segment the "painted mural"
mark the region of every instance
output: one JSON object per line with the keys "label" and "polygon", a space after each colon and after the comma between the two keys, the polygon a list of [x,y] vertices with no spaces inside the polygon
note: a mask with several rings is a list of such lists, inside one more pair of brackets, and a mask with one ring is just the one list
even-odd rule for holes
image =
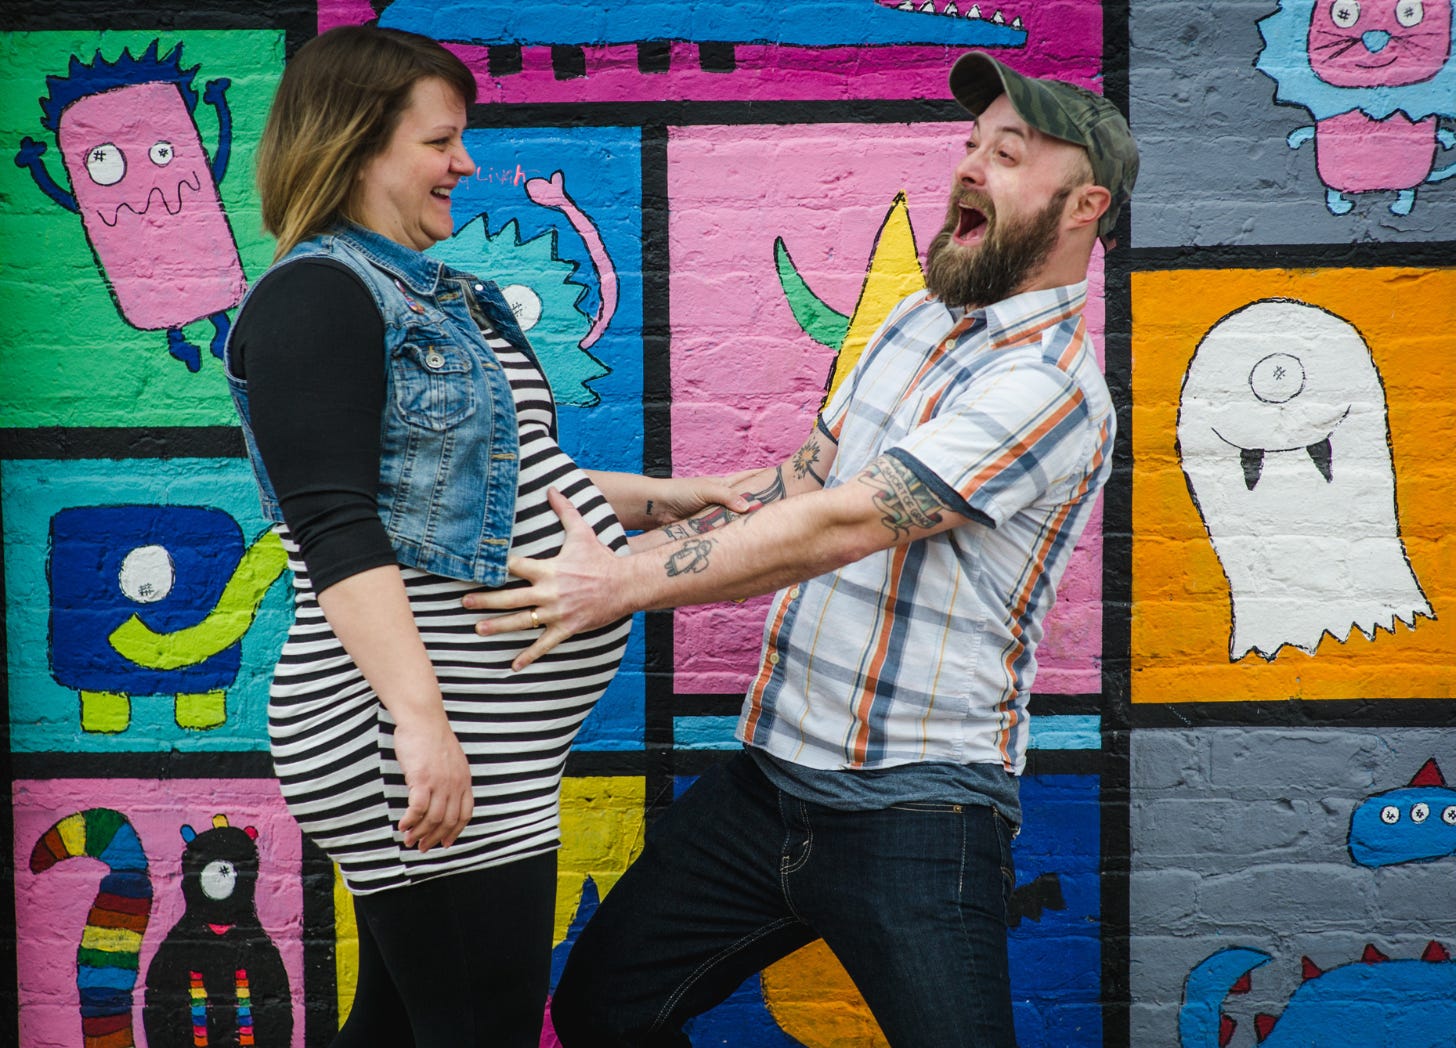
{"label": "painted mural", "polygon": [[1314,655],[1325,636],[1342,645],[1356,629],[1371,640],[1378,629],[1415,628],[1417,617],[1435,617],[1411,569],[1399,532],[1385,393],[1368,346],[1348,321],[1309,304],[1284,300],[1262,300],[1220,319],[1199,343],[1184,378],[1179,405],[1177,443],[1184,474],[1230,587],[1231,638],[1228,657],[1234,662],[1253,652],[1272,662],[1286,644]]}
{"label": "painted mural", "polygon": [[1052,61],[1085,78],[1097,75],[1102,28],[1100,4],[1083,0],[1052,5],[978,0],[835,0],[830,7],[759,2],[702,6],[657,2],[607,5],[585,19],[569,4],[512,5],[478,0],[439,4],[405,0],[320,0],[320,28],[377,19],[380,24],[417,31],[447,42],[478,73],[484,100],[500,102],[600,102],[867,99],[943,97],[947,59],[970,47],[990,48],[1033,66]]}
{"label": "painted mural", "polygon": [[[540,355],[558,405],[562,446],[588,468],[723,473],[789,455],[895,300],[923,286],[922,251],[938,225],[968,127],[945,88],[947,66],[967,47],[983,47],[1017,70],[1071,79],[1124,105],[1142,145],[1142,172],[1122,246],[1093,260],[1087,318],[1121,411],[1117,473],[1065,576],[1042,646],[1009,928],[1018,1041],[1026,1048],[1354,1045],[1456,1048],[1455,791],[1456,544],[1450,493],[1456,450],[1456,177],[1456,25],[1451,0],[1188,1],[834,0],[827,4],[557,3],[391,0],[66,6],[19,2],[3,21],[7,82],[0,96],[0,460],[0,563],[14,905],[2,989],[24,1048],[229,1043],[306,1048],[327,1043],[356,993],[356,936],[348,896],[285,812],[266,753],[268,676],[292,612],[287,562],[258,505],[218,359],[240,296],[273,254],[259,223],[251,162],[284,59],[315,31],[369,20],[431,34],[466,60],[481,89],[465,142],[478,167],[453,193],[455,234],[433,253],[496,279]],[[763,599],[639,617],[620,673],[579,735],[565,778],[552,985],[584,923],[638,853],[647,824],[697,775],[733,748],[738,699],[757,666]],[[750,1048],[876,1048],[888,1044],[841,965],[819,944],[773,965],[691,1026],[693,1044]]]}
{"label": "painted mural", "polygon": [[1326,188],[1325,203],[1331,215],[1344,215],[1355,209],[1358,194],[1395,192],[1388,211],[1400,217],[1412,213],[1420,186],[1442,182],[1456,173],[1456,132],[1440,123],[1456,118],[1456,63],[1453,58],[1452,0],[1336,0],[1332,3],[1289,0],[1257,24],[1266,44],[1255,65],[1277,83],[1276,102],[1307,109],[1316,123],[1291,130],[1286,140],[1292,150],[1312,142],[1319,178]]}
{"label": "painted mural", "polygon": [[[1191,746],[1170,731],[1144,732],[1134,746],[1134,765],[1148,785],[1144,800],[1134,804],[1134,992],[1141,1003],[1133,1043],[1170,1043],[1185,1048],[1254,1045],[1449,1045],[1456,1022],[1450,884],[1456,794],[1445,785],[1441,766],[1450,762],[1451,749],[1440,731],[1390,728],[1364,731],[1215,729],[1199,733]],[[1226,840],[1230,817],[1237,819],[1236,840]]]}
{"label": "painted mural", "polygon": [[9,78],[0,105],[9,162],[0,165],[0,194],[11,203],[0,214],[8,278],[0,289],[7,341],[32,351],[0,354],[0,427],[233,425],[219,354],[248,273],[262,272],[272,251],[258,226],[251,159],[284,52],[280,30],[232,32],[31,32],[7,34]]}
{"label": "painted mural", "polygon": [[1456,207],[1456,63],[1452,57],[1456,33],[1450,0],[1278,0],[1242,5],[1131,0],[1129,27],[1132,125],[1143,141],[1159,140],[1164,146],[1144,152],[1138,192],[1180,200],[1182,205],[1138,211],[1137,246],[1320,245],[1397,242],[1412,244],[1448,242]]}
{"label": "painted mural", "polygon": [[20,1015],[21,1044],[145,1045],[246,1043],[303,1046],[302,1001],[291,990],[304,984],[299,930],[304,902],[300,877],[301,837],[272,780],[104,780],[51,780],[16,782],[13,813],[18,932],[27,996]]}
{"label": "painted mural", "polygon": [[9,461],[0,480],[0,509],[5,519],[8,683],[11,748],[20,752],[266,749],[265,714],[269,670],[288,628],[290,597],[285,553],[261,516],[252,475],[243,460]]}
{"label": "painted mural", "polygon": [[[1133,702],[1451,696],[1452,626],[1443,613],[1449,501],[1443,481],[1419,463],[1455,452],[1444,436],[1449,369],[1429,367],[1423,330],[1437,316],[1423,311],[1418,329],[1378,296],[1384,278],[1406,271],[1335,269],[1323,271],[1174,271],[1133,276],[1133,388],[1139,407],[1134,440],[1132,694]],[[1408,293],[1442,313],[1452,271],[1409,271]]]}
{"label": "painted mural", "polygon": [[219,138],[210,152],[203,146],[195,123],[199,94],[194,84],[199,67],[182,68],[181,43],[161,57],[155,39],[139,58],[124,49],[116,61],[107,62],[100,51],[85,65],[73,56],[66,75],[46,77],[49,95],[41,101],[44,128],[56,136],[72,191],[61,188],[45,165],[46,144],[26,136],[15,158],[52,202],[80,217],[89,242],[125,320],[139,329],[165,331],[169,353],[195,373],[201,366],[200,350],[181,331],[185,325],[205,317],[215,328],[208,349],[219,359],[230,323],[226,311],[240,302],[243,288],[242,267],[217,189],[226,174],[231,154],[231,114],[225,97],[231,82],[226,77],[207,81],[200,99],[215,109]]}

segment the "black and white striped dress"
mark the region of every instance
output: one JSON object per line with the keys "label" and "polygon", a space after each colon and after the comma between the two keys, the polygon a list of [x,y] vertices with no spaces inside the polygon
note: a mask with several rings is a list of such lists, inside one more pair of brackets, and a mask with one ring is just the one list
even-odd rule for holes
{"label": "black and white striped dress", "polygon": [[[295,579],[295,621],[281,654],[271,689],[269,727],[274,764],[287,805],[307,835],[338,864],[347,887],[356,895],[400,887],[431,877],[506,863],[547,852],[559,844],[558,794],[566,756],[577,730],[614,675],[625,648],[630,619],[569,639],[520,673],[510,671],[510,661],[536,638],[535,629],[482,639],[472,629],[483,613],[462,608],[460,596],[480,586],[402,567],[410,605],[442,689],[448,718],[471,764],[475,801],[472,821],[450,848],[405,849],[397,827],[407,808],[406,788],[392,746],[392,719],[335,636],[318,605],[296,545],[279,524]],[[520,469],[511,555],[548,557],[561,547],[563,531],[545,496],[549,486],[562,491],[606,543],[619,553],[626,549],[626,536],[605,498],[551,437],[551,393],[539,369],[521,352],[488,331],[490,344],[510,380],[520,426]]]}

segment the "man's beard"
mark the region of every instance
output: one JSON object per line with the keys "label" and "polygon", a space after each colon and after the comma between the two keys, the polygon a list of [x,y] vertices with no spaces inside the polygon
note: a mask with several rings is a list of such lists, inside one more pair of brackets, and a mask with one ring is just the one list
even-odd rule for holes
{"label": "man's beard", "polygon": [[[1058,240],[1063,207],[1072,189],[1064,186],[1038,213],[1020,220],[998,224],[993,203],[977,190],[964,189],[953,193],[945,225],[931,243],[927,256],[927,288],[948,306],[985,306],[1011,297],[1047,259]],[[964,202],[984,214],[988,230],[980,243],[969,248],[951,241],[961,219],[959,205]]]}

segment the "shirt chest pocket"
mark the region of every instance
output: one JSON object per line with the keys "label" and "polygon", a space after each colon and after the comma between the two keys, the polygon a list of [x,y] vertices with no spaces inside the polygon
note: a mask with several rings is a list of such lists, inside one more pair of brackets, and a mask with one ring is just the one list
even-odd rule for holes
{"label": "shirt chest pocket", "polygon": [[409,425],[436,431],[452,428],[471,415],[476,407],[474,364],[470,351],[451,342],[438,328],[416,328],[409,331],[404,339],[394,350],[390,364],[394,407]]}

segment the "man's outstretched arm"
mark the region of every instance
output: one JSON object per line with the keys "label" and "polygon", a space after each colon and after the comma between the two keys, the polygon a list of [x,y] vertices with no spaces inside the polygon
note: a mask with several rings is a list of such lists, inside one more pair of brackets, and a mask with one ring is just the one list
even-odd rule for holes
{"label": "man's outstretched arm", "polygon": [[736,510],[724,505],[711,506],[685,519],[632,537],[629,541],[634,553],[641,553],[677,540],[692,538],[715,530],[771,503],[821,489],[835,456],[836,445],[818,421],[807,440],[782,464],[765,468],[750,475],[735,475],[736,489],[750,505],[747,510]]}
{"label": "man's outstretched arm", "polygon": [[508,570],[531,583],[526,588],[476,592],[463,598],[468,608],[506,612],[477,624],[477,632],[486,635],[545,626],[541,637],[514,661],[520,670],[569,636],[607,624],[638,610],[660,609],[759,595],[827,572],[889,547],[906,544],[966,522],[968,518],[945,504],[905,461],[886,453],[841,485],[770,503],[711,532],[688,535],[632,557],[614,557],[562,496],[552,491],[550,501],[565,525],[567,537],[559,556],[548,560],[511,559]]}

